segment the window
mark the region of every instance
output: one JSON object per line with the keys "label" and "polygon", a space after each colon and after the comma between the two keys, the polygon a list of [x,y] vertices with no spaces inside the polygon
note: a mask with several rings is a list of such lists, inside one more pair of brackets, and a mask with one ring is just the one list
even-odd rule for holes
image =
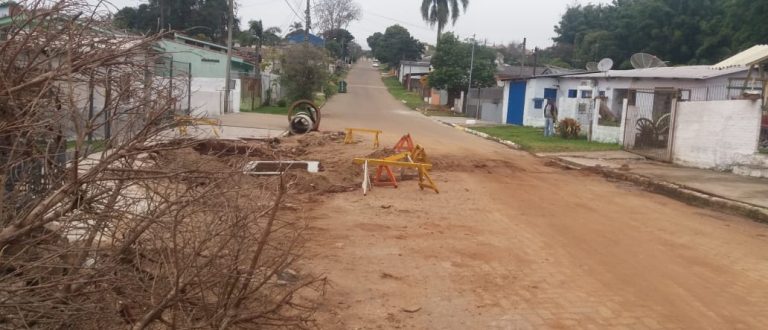
{"label": "window", "polygon": [[209,62],[218,63],[221,61],[217,59],[202,58],[201,61],[204,62]]}
{"label": "window", "polygon": [[542,109],[543,107],[543,103],[544,99],[539,98],[535,98],[537,99],[534,99],[534,108],[537,109]]}
{"label": "window", "polygon": [[568,98],[576,98],[577,96],[577,90],[573,89],[569,89],[571,90],[568,90]]}
{"label": "window", "polygon": [[590,90],[582,90],[581,93],[581,98],[583,99],[587,99],[592,98],[592,91]]}
{"label": "window", "polygon": [[606,91],[599,91],[599,96],[601,97],[605,97],[606,95]]}

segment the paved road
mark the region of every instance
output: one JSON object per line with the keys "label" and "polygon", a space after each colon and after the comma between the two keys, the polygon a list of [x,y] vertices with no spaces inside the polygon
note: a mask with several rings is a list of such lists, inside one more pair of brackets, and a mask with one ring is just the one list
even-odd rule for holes
{"label": "paved road", "polygon": [[619,182],[610,182],[594,175],[547,166],[544,161],[444,126],[405,108],[385,91],[378,73],[363,61],[349,74],[349,94],[336,95],[325,108],[324,130],[353,126],[384,129],[384,143],[390,145],[402,134],[411,133],[435,161],[435,175],[443,193],[420,192],[413,182],[404,182],[399,189],[376,188],[367,198],[355,193],[337,195],[310,214],[312,243],[307,247],[311,270],[327,274],[332,284],[318,317],[323,328],[438,328],[442,329],[493,328],[523,329],[536,328],[605,328],[768,329],[768,227],[745,219],[693,207]]}

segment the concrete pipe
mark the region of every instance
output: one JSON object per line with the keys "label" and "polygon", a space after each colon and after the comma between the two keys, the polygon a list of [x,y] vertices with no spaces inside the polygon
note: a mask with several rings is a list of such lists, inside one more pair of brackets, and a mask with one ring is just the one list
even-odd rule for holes
{"label": "concrete pipe", "polygon": [[292,117],[290,123],[289,127],[292,134],[300,135],[308,133],[314,129],[315,123],[313,119],[308,114],[300,113]]}

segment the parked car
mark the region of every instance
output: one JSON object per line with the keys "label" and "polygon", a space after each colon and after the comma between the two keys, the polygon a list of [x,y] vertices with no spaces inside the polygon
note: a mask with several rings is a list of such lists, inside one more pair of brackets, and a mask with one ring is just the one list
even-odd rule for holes
{"label": "parked car", "polygon": [[377,68],[381,65],[377,62],[375,62],[371,65],[375,68]]}

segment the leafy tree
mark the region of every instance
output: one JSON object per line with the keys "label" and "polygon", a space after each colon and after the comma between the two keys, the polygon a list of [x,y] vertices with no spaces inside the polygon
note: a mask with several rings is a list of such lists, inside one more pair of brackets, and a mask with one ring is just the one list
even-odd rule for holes
{"label": "leafy tree", "polygon": [[379,42],[383,37],[384,34],[380,32],[377,32],[367,38],[366,41],[368,45],[371,50],[371,55],[375,54],[375,50],[377,47]]}
{"label": "leafy tree", "polygon": [[282,38],[281,39],[282,30],[278,27],[270,27],[265,30],[263,34],[263,38],[262,45],[269,46],[276,46],[281,42]]}
{"label": "leafy tree", "polygon": [[292,23],[289,27],[289,33],[292,33],[299,32],[303,33],[303,25],[302,23],[297,21],[297,22]]}
{"label": "leafy tree", "polygon": [[326,52],[322,49],[304,44],[297,44],[288,46],[281,59],[283,71],[280,79],[283,87],[286,88],[288,98],[293,101],[304,99],[313,100],[314,92],[321,90],[328,78],[328,61]]}
{"label": "leafy tree", "polygon": [[424,50],[424,45],[416,39],[411,36],[407,29],[399,25],[394,25],[387,28],[384,34],[377,33],[368,38],[369,47],[373,41],[372,49],[374,57],[383,63],[387,64],[391,67],[396,67],[401,60],[416,60],[420,58]]}
{"label": "leafy tree", "polygon": [[[434,68],[429,77],[430,86],[440,89],[447,89],[449,96],[449,104],[453,105],[455,99],[459,96],[461,91],[466,91],[469,83],[469,75],[471,63],[471,43],[461,42],[453,33],[444,33],[438,43],[436,53],[432,59],[431,63]],[[496,52],[488,47],[476,45],[474,66],[472,70],[472,87],[490,87],[495,85],[495,79],[494,75],[496,67],[494,63],[496,56]]]}
{"label": "leafy tree", "polygon": [[354,40],[354,36],[348,31],[344,29],[335,29],[331,30],[325,31],[322,35],[326,42],[326,48],[330,53],[333,57],[341,59],[348,55],[348,45]]}
{"label": "leafy tree", "polygon": [[768,25],[764,24],[764,15],[768,10],[768,0],[615,0],[609,5],[578,5],[569,7],[556,27],[555,49],[546,50],[556,59],[564,60],[577,67],[583,67],[585,62],[598,60],[603,57],[610,57],[623,68],[630,67],[629,58],[633,53],[640,52],[652,53],[673,64],[702,64],[713,63],[755,44],[768,42]]}
{"label": "leafy tree", "polygon": [[[142,4],[137,7],[125,7],[119,10],[115,15],[113,23],[116,27],[142,33],[154,33],[162,29],[169,29],[181,31],[190,34],[204,34],[211,40],[222,43],[226,41],[228,12],[227,0],[149,0],[147,4]],[[239,20],[234,17],[235,26],[239,25]],[[232,32],[240,32],[236,30]]]}
{"label": "leafy tree", "polygon": [[422,0],[421,11],[422,18],[432,26],[437,25],[437,37],[438,43],[441,39],[441,35],[450,17],[452,24],[455,24],[460,14],[460,6],[465,12],[470,0]]}

